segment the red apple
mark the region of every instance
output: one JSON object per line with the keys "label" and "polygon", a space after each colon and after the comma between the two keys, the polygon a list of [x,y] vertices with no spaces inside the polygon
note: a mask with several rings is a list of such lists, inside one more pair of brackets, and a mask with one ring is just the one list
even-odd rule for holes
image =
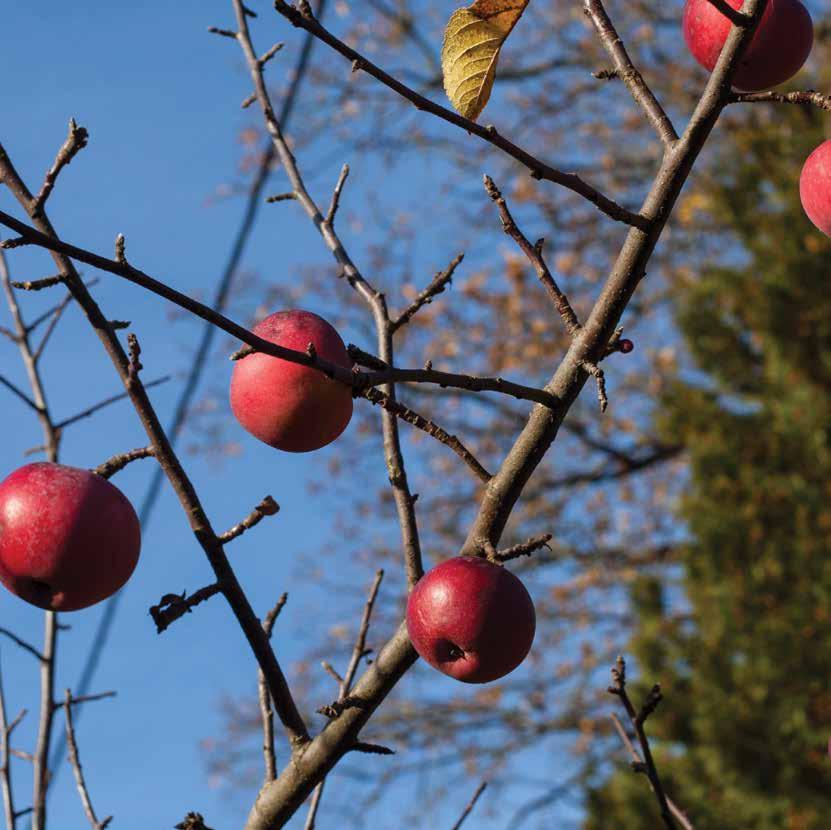
{"label": "red apple", "polygon": [[462,556],[448,560],[428,572],[416,585],[409,597],[406,616],[409,635],[415,649],[423,659],[436,669],[460,681],[471,683],[485,683],[507,675],[522,662],[530,650],[535,635],[535,610],[531,599],[522,582],[502,566],[477,557]]}
{"label": "red apple", "polygon": [[[771,88],[783,83],[795,75],[806,61],[813,44],[813,27],[810,13],[799,0],[768,0],[763,16],[751,41],[740,60],[733,78],[734,88],[745,91],[756,91]],[[699,64],[711,72],[715,66],[732,25],[730,21],[707,0],[686,0],[683,16],[683,34],[688,47]],[[742,5],[742,0],[726,0],[737,11]]]}
{"label": "red apple", "polygon": [[11,592],[37,607],[59,611],[72,611],[90,606],[112,595],[125,584],[137,564],[140,548],[140,524],[130,502],[113,484],[90,471],[51,463],[33,463],[17,469],[0,484],[0,580]]}
{"label": "red apple", "polygon": [[[318,449],[335,440],[347,426],[351,418],[353,406],[351,388],[314,369],[260,353],[254,353],[238,361],[234,368],[230,390],[230,402],[235,417],[247,431],[265,443],[282,450],[293,452],[305,452]],[[262,320],[252,331],[259,337],[288,348],[304,352],[311,342],[320,358],[350,369],[352,362],[337,331],[324,319],[308,311],[293,310],[274,313]]]}
{"label": "red apple", "polygon": [[804,164],[800,178],[800,197],[802,205],[806,213],[815,226],[825,234],[831,237],[831,140],[827,140],[814,150]]}

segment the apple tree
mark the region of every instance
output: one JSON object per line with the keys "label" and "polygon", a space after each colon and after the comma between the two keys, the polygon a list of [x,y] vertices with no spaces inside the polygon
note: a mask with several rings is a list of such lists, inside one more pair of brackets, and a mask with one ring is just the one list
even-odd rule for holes
{"label": "apple tree", "polygon": [[[72,244],[50,220],[47,203],[63,169],[87,145],[87,131],[74,123],[39,189],[24,180],[13,161],[13,148],[0,148],[0,178],[20,208],[0,213],[6,251],[35,246],[51,253],[58,275],[24,283],[13,282],[3,264],[6,292],[15,326],[9,333],[30,372],[31,392],[13,387],[41,419],[48,464],[59,461],[60,430],[45,402],[36,352],[20,313],[18,292],[65,287],[101,342],[147,435],[148,447],[120,455],[92,474],[110,473],[141,457],[152,457],[176,494],[216,581],[187,595],[164,594],[150,610],[160,632],[213,596],[223,596],[258,666],[266,775],[245,827],[252,829],[284,826],[314,791],[308,826],[313,826],[327,774],[349,753],[389,754],[387,747],[366,739],[364,730],[385,721],[379,708],[420,656],[449,675],[478,682],[502,676],[526,656],[534,611],[517,587],[476,590],[476,573],[495,574],[491,585],[523,587],[504,565],[562,543],[565,535],[533,532],[546,517],[532,496],[547,490],[532,478],[550,464],[552,446],[561,434],[620,464],[624,474],[678,454],[672,439],[656,441],[653,455],[626,455],[568,416],[591,401],[595,419],[610,405],[606,359],[634,349],[619,326],[654,258],[683,188],[724,111],[734,104],[781,103],[829,108],[829,99],[815,93],[759,93],[795,75],[810,52],[811,21],[799,0],[688,3],[682,24],[691,52],[710,72],[698,94],[682,96],[668,108],[636,65],[600,0],[585,0],[582,10],[589,25],[569,34],[577,54],[590,33],[593,59],[601,52],[607,65],[592,82],[610,83],[604,97],[630,94],[632,107],[624,119],[653,134],[649,146],[630,167],[611,156],[603,185],[548,161],[548,153],[479,120],[501,71],[501,51],[510,49],[534,3],[482,0],[454,12],[446,26],[441,73],[453,110],[398,78],[327,26],[307,2],[274,4],[272,15],[327,47],[327,71],[337,64],[367,81],[355,98],[377,88],[426,120],[458,130],[455,140],[507,162],[522,182],[507,193],[487,174],[479,197],[516,247],[513,274],[528,270],[541,283],[529,310],[514,302],[527,288],[504,295],[505,305],[489,309],[502,325],[514,325],[529,346],[550,340],[557,348],[533,354],[535,382],[506,378],[502,369],[523,368],[523,360],[506,353],[486,354],[481,366],[450,350],[419,366],[401,360],[419,343],[450,344],[452,331],[432,331],[426,307],[447,289],[462,259],[458,256],[403,305],[391,305],[381,263],[363,264],[350,254],[349,234],[337,222],[350,171],[345,166],[326,205],[312,194],[302,152],[290,141],[264,76],[280,49],[259,50],[253,45],[263,16],[232,0],[233,25],[211,31],[240,47],[253,91],[244,105],[257,105],[269,142],[260,171],[277,162],[286,190],[271,198],[302,210],[338,269],[334,285],[348,314],[361,313],[369,333],[363,345],[345,349],[334,329],[322,318],[300,321],[295,311],[278,327],[273,316],[251,329],[226,315],[224,299],[210,306],[182,293],[133,262],[124,236],[116,237],[114,257]],[[338,675],[338,696],[321,707],[326,725],[314,729],[280,661],[270,638],[282,601],[261,621],[236,574],[224,547],[276,510],[268,499],[226,533],[217,533],[179,454],[162,426],[144,383],[139,331],[122,343],[121,324],[108,318],[77,269],[84,265],[133,283],[238,340],[230,406],[244,428],[274,448],[310,451],[338,438],[355,407],[378,407],[391,502],[400,525],[400,546],[388,559],[405,574],[409,611],[370,663],[365,662],[367,637],[381,576],[373,584],[346,673]],[[403,423],[438,441],[469,478],[463,488],[430,494],[437,502],[450,496],[454,519],[437,528],[409,482],[400,432]],[[532,241],[515,206],[547,187],[539,206],[564,219],[580,257],[596,274],[575,297],[549,262],[543,240]],[[45,828],[50,734],[54,727],[54,679],[61,571],[50,572],[46,643],[36,651],[43,666],[43,710],[34,765],[33,828]],[[648,777],[666,827],[693,826],[664,788],[642,725],[661,699],[653,688],[640,711],[628,696],[624,664],[619,662],[613,684],[636,737],[620,734]],[[46,583],[38,555],[20,555],[19,535],[5,531],[0,540],[0,579],[16,593],[24,578]],[[456,537],[459,573],[424,602],[420,600],[445,564],[424,575],[424,525],[431,538]],[[831,181],[817,156],[803,175],[802,194],[810,218],[824,227]],[[14,726],[0,705],[1,768],[9,827],[23,816],[11,803],[9,736]],[[465,434],[477,435],[470,407],[496,408],[506,427],[501,446],[482,431],[472,452]],[[83,780],[71,724],[72,694],[65,701],[71,755],[90,824],[100,826]],[[456,427],[447,429],[441,402],[464,398]],[[443,612],[461,610],[461,631],[440,634]],[[273,715],[285,734],[282,770],[277,771]],[[53,557],[60,561],[78,541],[69,526]],[[19,490],[5,500],[4,526],[17,519]],[[468,296],[484,310],[491,298],[473,282]],[[481,660],[499,665],[481,675],[458,668]],[[470,153],[459,165],[460,175],[481,160]],[[430,650],[438,633],[447,646],[442,657]],[[196,830],[204,821],[194,812],[181,825]],[[609,239],[594,249],[599,227],[611,229]],[[432,138],[414,133],[413,145],[428,147]],[[265,173],[250,190],[260,200]],[[612,264],[596,251],[615,247]],[[569,109],[564,120],[574,129],[578,115]],[[528,332],[526,314],[533,312],[536,328]],[[577,403],[586,383],[595,390]],[[82,510],[99,508],[92,495]],[[460,312],[459,328],[472,322]],[[511,545],[503,544],[510,520]],[[605,136],[616,151],[616,134]]]}

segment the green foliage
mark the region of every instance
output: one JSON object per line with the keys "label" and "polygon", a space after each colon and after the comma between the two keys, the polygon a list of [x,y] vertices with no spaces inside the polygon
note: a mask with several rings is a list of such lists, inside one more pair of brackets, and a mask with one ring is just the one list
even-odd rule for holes
{"label": "green foliage", "polygon": [[[698,371],[692,381],[677,383],[662,401],[659,423],[667,440],[683,442],[689,452],[690,486],[679,510],[691,540],[680,553],[681,592],[651,577],[635,584],[631,599],[639,621],[630,648],[636,702],[651,683],[660,682],[667,698],[647,725],[667,792],[687,811],[697,830],[816,830],[827,827],[831,806],[831,765],[825,751],[831,727],[831,345],[831,245],[806,219],[799,204],[798,177],[802,161],[825,137],[821,115],[807,109],[754,110],[723,142],[706,199],[708,219],[735,242],[718,265],[692,264],[701,271],[678,287],[675,298],[679,324]],[[662,825],[648,783],[621,763],[609,779],[588,793],[586,829],[652,830]]]}

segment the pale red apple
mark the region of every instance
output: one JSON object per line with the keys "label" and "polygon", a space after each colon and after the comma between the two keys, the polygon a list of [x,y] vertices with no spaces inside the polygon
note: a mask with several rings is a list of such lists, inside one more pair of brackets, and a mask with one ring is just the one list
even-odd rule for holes
{"label": "pale red apple", "polygon": [[804,165],[800,177],[799,187],[801,203],[806,213],[815,226],[825,234],[831,237],[831,140],[827,140],[816,148],[809,156]]}
{"label": "pale red apple", "polygon": [[109,597],[126,583],[138,562],[141,538],[139,521],[129,501],[113,484],[90,471],[51,463],[34,463],[19,468],[0,483],[0,581],[13,593],[35,606],[56,611],[72,611],[90,606]]}
{"label": "pale red apple", "polygon": [[460,681],[471,683],[486,683],[507,675],[525,659],[533,642],[535,631],[535,611],[531,598],[520,579],[503,567],[481,558],[464,556],[445,561],[424,575],[410,594],[407,607],[407,627],[412,644],[421,657],[436,669]]}
{"label": "pale red apple", "polygon": [[[318,449],[335,440],[347,426],[351,418],[353,407],[351,388],[314,369],[260,353],[254,353],[236,362],[231,380],[230,399],[232,410],[239,423],[250,433],[265,443],[282,450],[293,452],[305,452]],[[273,313],[253,328],[253,333],[273,343],[299,351],[306,351],[310,342],[320,358],[350,369],[352,362],[338,333],[326,320],[308,311],[293,310]]]}
{"label": "pale red apple", "polygon": [[[813,27],[810,13],[799,0],[768,0],[766,8],[750,43],[743,54],[733,78],[733,87],[743,91],[757,91],[771,88],[783,83],[795,75],[807,60],[813,44]],[[683,16],[683,32],[688,48],[700,65],[711,72],[715,66],[732,25],[730,21],[707,0],[686,0]],[[726,0],[737,11],[742,5],[742,0]]]}

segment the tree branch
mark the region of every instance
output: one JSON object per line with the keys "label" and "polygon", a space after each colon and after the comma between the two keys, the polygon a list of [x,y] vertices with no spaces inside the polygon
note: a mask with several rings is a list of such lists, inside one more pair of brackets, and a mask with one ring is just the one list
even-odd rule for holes
{"label": "tree branch", "polygon": [[72,767],[81,800],[85,814],[93,830],[104,830],[112,820],[112,815],[99,822],[92,804],[84,777],[78,751],[71,714],[73,700],[69,689],[67,689],[63,706],[65,710],[67,743],[69,751],[69,760]]}
{"label": "tree branch", "polygon": [[486,175],[484,179],[485,191],[498,207],[504,232],[514,240],[528,259],[549,295],[555,308],[561,317],[569,334],[573,337],[578,333],[581,327],[576,315],[567,297],[559,288],[542,256],[542,246],[543,240],[539,240],[536,245],[532,245],[515,223],[503,196],[490,177]]}
{"label": "tree branch", "polygon": [[459,253],[451,262],[445,270],[437,273],[425,289],[419,293],[410,305],[394,320],[390,324],[393,333],[408,323],[417,312],[426,304],[430,304],[435,296],[444,292],[452,281],[455,271],[464,259],[464,253]]}
{"label": "tree branch", "polygon": [[605,49],[613,61],[617,76],[623,80],[635,101],[641,108],[664,145],[668,146],[678,140],[678,136],[669,118],[652,91],[632,62],[620,37],[606,11],[601,0],[584,0],[584,12],[591,20]]}
{"label": "tree branch", "polygon": [[333,35],[309,13],[305,13],[281,0],[274,0],[275,10],[297,27],[303,28],[325,43],[352,63],[354,70],[361,69],[410,102],[419,110],[428,113],[456,126],[498,148],[525,166],[535,179],[551,181],[582,196],[611,218],[642,230],[648,230],[648,219],[626,209],[590,185],[574,173],[566,173],[546,164],[499,134],[493,126],[483,126],[431,101],[399,81]]}

